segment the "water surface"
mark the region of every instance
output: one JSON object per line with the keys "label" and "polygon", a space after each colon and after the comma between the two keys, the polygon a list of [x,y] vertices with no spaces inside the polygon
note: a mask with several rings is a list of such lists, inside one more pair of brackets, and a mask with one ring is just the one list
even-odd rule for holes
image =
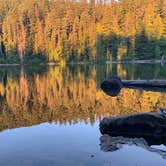
{"label": "water surface", "polygon": [[123,166],[138,166],[155,165],[165,166],[166,162],[165,155],[166,157],[165,145],[154,145],[153,147],[163,149],[162,154],[157,151],[150,151],[142,146],[130,143],[127,143],[117,150],[104,152],[101,147],[99,125],[100,120],[105,116],[114,116],[126,114],[147,112],[152,111],[156,111],[160,108],[166,108],[166,94],[157,92],[148,92],[129,89],[123,89],[117,97],[113,97],[108,96],[101,91],[100,86],[101,81],[105,79],[108,75],[117,75],[124,79],[166,79],[166,64],[129,64],[116,64],[112,65],[70,65],[65,67],[35,68],[28,67],[20,68],[0,68],[0,145],[1,149],[0,154],[0,165],[7,166],[66,166],[71,166],[75,165],[80,166]]}

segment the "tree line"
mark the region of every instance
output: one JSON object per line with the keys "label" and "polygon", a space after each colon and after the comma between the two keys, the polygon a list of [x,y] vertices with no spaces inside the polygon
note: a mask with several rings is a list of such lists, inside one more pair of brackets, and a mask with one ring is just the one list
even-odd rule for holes
{"label": "tree line", "polygon": [[21,63],[35,61],[57,62],[62,61],[66,62],[71,61],[99,61],[111,60],[134,59],[163,59],[166,54],[166,0],[121,0],[117,1],[113,0],[105,1],[100,0],[96,1],[93,0],[89,1],[83,0],[79,1],[69,0],[3,0],[0,4],[0,62],[19,62]]}

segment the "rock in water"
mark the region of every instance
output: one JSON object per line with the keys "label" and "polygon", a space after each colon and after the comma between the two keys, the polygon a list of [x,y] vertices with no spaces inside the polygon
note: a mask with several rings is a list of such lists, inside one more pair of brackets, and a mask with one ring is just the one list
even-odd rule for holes
{"label": "rock in water", "polygon": [[101,83],[101,89],[108,95],[113,97],[118,95],[119,94],[121,89],[123,86],[122,82],[120,78],[116,76],[112,76],[110,77],[109,77]]}
{"label": "rock in water", "polygon": [[107,134],[111,136],[118,136],[137,137],[144,137],[142,138],[149,137],[162,138],[166,138],[166,118],[164,113],[162,112],[148,112],[150,113],[136,114],[128,115],[115,117],[109,118],[108,117],[103,119],[100,123],[100,130],[102,134]]}

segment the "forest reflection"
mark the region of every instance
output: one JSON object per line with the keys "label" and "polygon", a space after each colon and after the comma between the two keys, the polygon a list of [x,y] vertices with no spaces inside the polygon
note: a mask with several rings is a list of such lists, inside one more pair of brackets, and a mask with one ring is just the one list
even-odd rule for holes
{"label": "forest reflection", "polygon": [[130,79],[166,78],[165,66],[150,64],[146,66],[146,70],[143,69],[145,65],[117,65],[70,65],[66,67],[52,67],[43,69],[43,67],[36,69],[31,69],[27,67],[21,68],[0,68],[0,130],[29,126],[45,122],[63,124],[74,124],[80,122],[80,121],[93,124],[104,116],[109,115],[117,115],[155,111],[162,107],[166,107],[166,94],[155,92],[147,92],[135,90],[123,89],[118,97],[112,98],[109,96],[105,95],[99,87],[102,80],[108,75],[117,75],[123,78]]}

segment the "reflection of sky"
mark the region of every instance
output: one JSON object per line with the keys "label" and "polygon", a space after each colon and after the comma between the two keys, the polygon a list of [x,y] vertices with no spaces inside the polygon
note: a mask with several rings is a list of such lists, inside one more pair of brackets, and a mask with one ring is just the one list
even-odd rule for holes
{"label": "reflection of sky", "polygon": [[122,166],[144,166],[148,165],[155,166],[165,166],[166,160],[162,159],[159,155],[145,150],[139,147],[126,145],[121,149],[117,151],[113,152],[101,152],[99,144],[100,144],[99,140],[100,134],[98,127],[98,121],[92,126],[88,124],[80,123],[73,125],[64,125],[50,124],[46,123],[36,126],[31,127],[8,130],[0,133],[0,165],[5,166],[70,166]]}

